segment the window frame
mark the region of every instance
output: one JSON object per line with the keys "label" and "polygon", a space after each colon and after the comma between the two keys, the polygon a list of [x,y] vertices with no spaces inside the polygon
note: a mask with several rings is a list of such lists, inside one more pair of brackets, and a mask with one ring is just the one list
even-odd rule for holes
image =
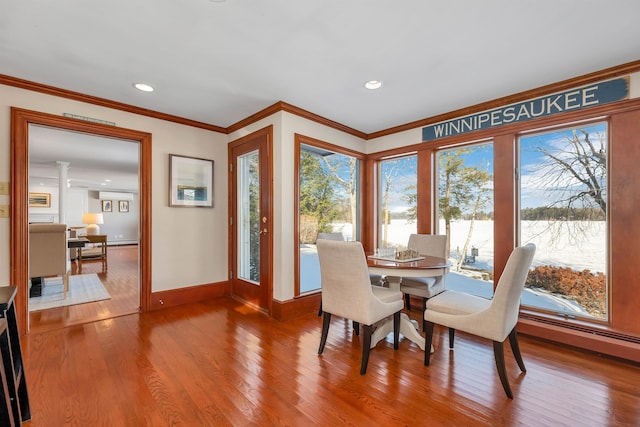
{"label": "window frame", "polygon": [[322,288],[301,293],[300,288],[300,158],[302,151],[302,145],[309,146],[322,150],[330,151],[334,153],[353,157],[357,159],[359,163],[359,171],[357,179],[357,184],[359,188],[358,195],[358,204],[359,208],[357,214],[358,230],[354,230],[354,237],[362,234],[363,227],[364,189],[365,175],[363,169],[363,164],[366,159],[366,155],[356,151],[297,133],[294,136],[294,230],[294,299],[309,295],[320,293]]}
{"label": "window frame", "polygon": [[[611,129],[611,115],[605,117],[599,116],[577,122],[565,123],[557,123],[551,126],[539,127],[516,133],[514,142],[516,152],[515,169],[517,178],[516,195],[516,242],[521,243],[521,208],[520,204],[521,194],[520,190],[521,182],[521,163],[520,138],[540,134],[583,127],[598,124],[605,124],[607,135],[606,145],[607,149],[606,167],[607,171],[606,183],[607,187],[606,200],[610,208],[612,202],[610,189],[611,181],[611,158],[610,154],[612,146]],[[554,320],[571,320],[583,325],[611,326],[611,301],[612,289],[611,272],[612,268],[610,255],[612,246],[611,219],[611,209],[607,209],[606,216],[606,246],[605,250],[606,256],[605,272],[606,276],[606,301],[607,311],[605,319],[589,318],[582,316],[568,317],[560,314],[555,311],[527,305],[521,305],[521,312],[535,318],[542,318]]]}

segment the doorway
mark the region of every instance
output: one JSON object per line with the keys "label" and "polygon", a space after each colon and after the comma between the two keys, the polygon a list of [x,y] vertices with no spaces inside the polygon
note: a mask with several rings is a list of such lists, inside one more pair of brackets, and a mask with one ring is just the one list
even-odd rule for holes
{"label": "doorway", "polygon": [[229,168],[230,202],[229,211],[231,216],[230,235],[230,278],[232,295],[249,303],[268,313],[272,311],[272,269],[273,249],[272,226],[273,207],[272,166],[272,134],[274,129],[270,126],[229,144]]}
{"label": "doorway", "polygon": [[117,127],[15,108],[11,108],[12,133],[11,140],[11,187],[10,210],[10,237],[11,243],[10,264],[11,268],[10,281],[18,287],[15,303],[21,334],[28,332],[28,309],[27,305],[28,291],[28,222],[29,140],[29,126],[34,124],[58,129],[132,141],[139,143],[139,244],[138,248],[140,288],[139,297],[139,310],[144,311],[148,310],[150,305],[151,257],[151,229],[150,225],[151,211],[151,134]]}

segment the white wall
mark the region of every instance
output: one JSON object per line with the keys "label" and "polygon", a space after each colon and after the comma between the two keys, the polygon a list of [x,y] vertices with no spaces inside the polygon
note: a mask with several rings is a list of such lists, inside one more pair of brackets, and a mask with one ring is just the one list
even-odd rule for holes
{"label": "white wall", "polygon": [[71,221],[71,213],[77,213],[68,206],[67,215],[68,224],[72,226],[82,226],[82,212],[94,212],[103,214],[104,223],[99,226],[100,230],[100,234],[107,235],[107,241],[108,245],[122,243],[133,243],[139,241],[139,231],[138,227],[139,217],[139,198],[137,193],[132,193],[133,200],[129,201],[129,212],[119,212],[119,200],[115,198],[111,200],[112,204],[112,212],[102,212],[102,200],[99,199],[99,191],[92,190],[86,191],[87,207],[79,213],[80,220]]}
{"label": "white wall", "polygon": [[[160,291],[227,280],[227,188],[226,184],[227,142],[226,135],[94,105],[29,91],[0,84],[0,181],[8,182],[10,175],[10,106],[59,115],[70,113],[115,122],[117,126],[152,133],[152,291]],[[168,157],[168,153],[214,159],[214,208],[168,208]],[[0,286],[9,285],[9,218],[0,218]],[[9,195],[0,195],[0,204],[9,205]]]}

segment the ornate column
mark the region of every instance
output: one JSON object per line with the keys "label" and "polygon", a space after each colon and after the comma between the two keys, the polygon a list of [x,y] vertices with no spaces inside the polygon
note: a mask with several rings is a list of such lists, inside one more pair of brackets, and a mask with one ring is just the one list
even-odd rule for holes
{"label": "ornate column", "polygon": [[67,191],[68,181],[68,171],[69,163],[67,162],[57,161],[58,168],[59,182],[59,193],[58,208],[59,212],[58,221],[61,224],[66,224]]}

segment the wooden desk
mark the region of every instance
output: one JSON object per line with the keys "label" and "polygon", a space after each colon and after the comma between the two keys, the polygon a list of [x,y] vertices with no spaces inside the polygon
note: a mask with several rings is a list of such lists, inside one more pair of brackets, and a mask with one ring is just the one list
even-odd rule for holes
{"label": "wooden desk", "polygon": [[[424,255],[424,259],[407,262],[398,261],[391,259],[380,259],[367,256],[367,262],[370,273],[388,276],[389,288],[400,291],[400,281],[402,277],[439,277],[448,273],[450,264],[446,259]],[[420,334],[417,329],[417,323],[411,320],[405,313],[401,313],[400,326],[400,333],[406,338],[415,343],[423,350],[425,350],[425,339]],[[384,320],[378,325],[371,339],[371,348],[393,331],[393,322],[392,317]]]}
{"label": "wooden desk", "polygon": [[91,255],[91,257],[85,257],[83,260],[83,247],[78,247],[78,267],[81,272],[83,262],[89,260],[101,260],[103,265],[103,269],[107,269],[107,235],[87,235],[82,237],[88,241],[88,243],[92,243],[99,244],[99,253],[96,255]]}

